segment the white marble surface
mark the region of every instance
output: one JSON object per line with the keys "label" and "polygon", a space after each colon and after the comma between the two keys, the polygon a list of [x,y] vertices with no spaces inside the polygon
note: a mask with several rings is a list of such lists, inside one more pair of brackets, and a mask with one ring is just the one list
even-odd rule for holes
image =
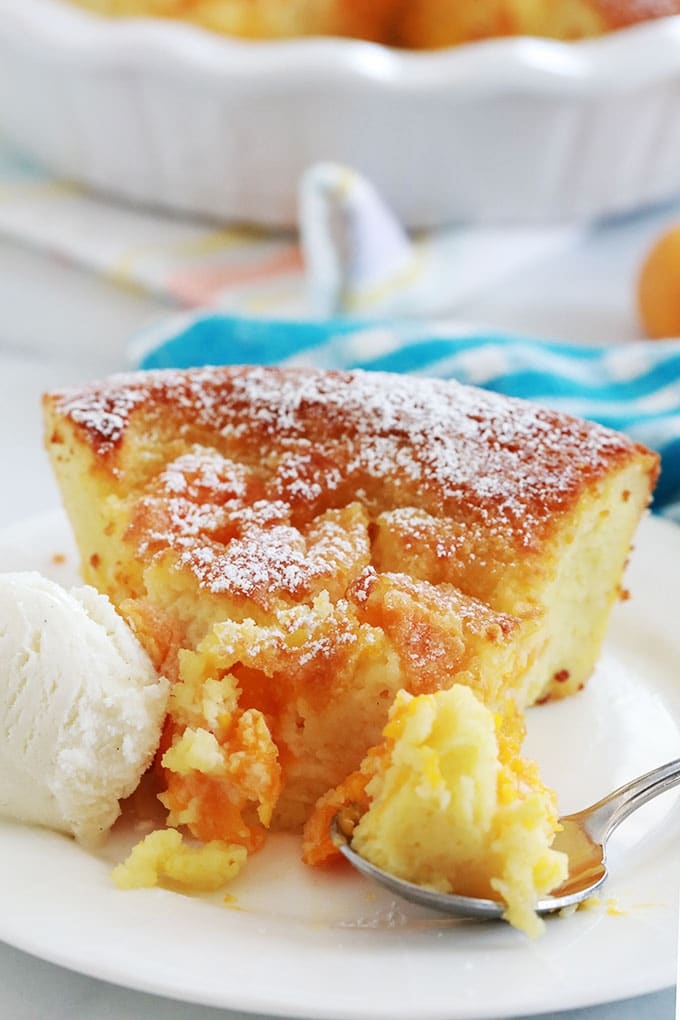
{"label": "white marble surface", "polygon": [[[125,350],[128,338],[170,312],[158,301],[121,291],[86,274],[0,240],[0,463],[4,481],[0,509],[0,527],[58,505],[57,493],[41,447],[39,399],[42,390],[126,367]],[[633,280],[642,254],[663,223],[680,217],[680,207],[636,218],[596,231],[576,249],[549,260],[456,311],[464,321],[561,339],[625,341],[639,335],[633,305]],[[180,1004],[119,988],[60,969],[0,944],[0,1017],[15,1020],[169,1020],[181,1018],[239,1020],[244,1015]],[[667,989],[649,996],[560,1014],[566,1020],[671,1020],[675,1015],[675,990]]]}

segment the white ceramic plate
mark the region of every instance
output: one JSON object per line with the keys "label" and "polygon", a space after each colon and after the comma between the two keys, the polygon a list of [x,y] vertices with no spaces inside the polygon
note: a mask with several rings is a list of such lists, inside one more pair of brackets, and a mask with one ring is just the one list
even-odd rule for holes
{"label": "white ceramic plate", "polygon": [[[680,795],[668,793],[630,818],[617,833],[611,849],[611,877],[605,893],[615,904],[549,922],[545,936],[533,943],[505,925],[452,922],[391,899],[351,872],[316,873],[297,862],[298,844],[293,837],[274,838],[230,889],[236,899],[228,906],[221,897],[189,898],[158,890],[118,893],[110,883],[109,868],[136,836],[123,824],[100,857],[88,854],[64,836],[0,822],[0,938],[39,957],[115,983],[197,1003],[268,1014],[331,1020],[448,1020],[511,1016],[582,1006],[656,990],[674,983],[680,826]],[[541,761],[546,779],[557,787],[563,810],[574,810],[637,774],[677,755],[680,748],[680,640],[676,612],[680,599],[680,530],[653,518],[643,524],[628,579],[635,597],[617,608],[606,650],[590,686],[577,698],[531,711],[529,749]],[[64,517],[59,512],[9,529],[0,536],[0,569],[37,568],[68,584],[75,578],[75,558]],[[65,563],[54,562],[54,554],[66,553]]]}
{"label": "white ceramic plate", "polygon": [[0,130],[10,141],[58,174],[131,200],[225,220],[245,220],[278,225],[294,225],[300,176],[313,163],[324,159],[348,164],[371,179],[407,225],[426,228],[456,221],[508,221],[589,220],[669,199],[680,191],[680,17],[665,18],[585,42],[563,43],[540,39],[498,39],[430,53],[410,53],[346,39],[313,39],[257,43],[220,37],[179,22],[106,19],[59,0],[0,0]]}

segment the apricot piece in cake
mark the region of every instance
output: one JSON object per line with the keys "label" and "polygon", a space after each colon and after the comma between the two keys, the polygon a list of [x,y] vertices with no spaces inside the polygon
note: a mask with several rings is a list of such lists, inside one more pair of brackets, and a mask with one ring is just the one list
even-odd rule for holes
{"label": "apricot piece in cake", "polygon": [[113,878],[119,889],[131,889],[166,885],[182,891],[203,892],[214,891],[222,887],[237,875],[246,860],[246,850],[240,845],[229,846],[219,841],[212,841],[200,846],[193,846],[186,843],[177,829],[169,828],[152,832],[133,848],[128,858],[114,869]]}

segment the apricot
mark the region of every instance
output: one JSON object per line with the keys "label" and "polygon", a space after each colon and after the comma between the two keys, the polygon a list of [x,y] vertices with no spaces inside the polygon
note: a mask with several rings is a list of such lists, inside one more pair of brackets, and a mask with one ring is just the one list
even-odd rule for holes
{"label": "apricot", "polygon": [[646,335],[652,339],[680,337],[680,224],[662,234],[654,244],[642,262],[637,283],[637,299],[639,316]]}

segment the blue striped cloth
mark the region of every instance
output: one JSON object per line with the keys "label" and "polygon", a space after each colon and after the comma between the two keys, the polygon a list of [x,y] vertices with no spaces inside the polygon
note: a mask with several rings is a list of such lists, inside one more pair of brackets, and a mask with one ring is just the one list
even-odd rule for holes
{"label": "blue striped cloth", "polygon": [[211,364],[297,364],[328,368],[357,368],[449,377],[595,420],[627,434],[661,453],[662,469],[653,509],[680,523],[680,340],[587,346],[544,341],[497,333],[464,331],[452,323],[361,323],[345,320],[322,323],[259,320],[206,314],[174,323],[140,339],[132,348],[132,358],[140,368],[188,367]]}

